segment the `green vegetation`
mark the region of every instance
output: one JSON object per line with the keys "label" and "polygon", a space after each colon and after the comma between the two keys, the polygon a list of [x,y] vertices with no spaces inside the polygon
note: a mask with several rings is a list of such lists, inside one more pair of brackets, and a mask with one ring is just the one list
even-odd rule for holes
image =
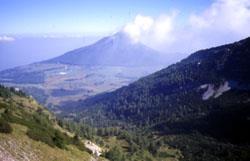
{"label": "green vegetation", "polygon": [[64,148],[65,146],[65,140],[69,139],[67,135],[64,135],[64,138],[62,134],[52,126],[56,123],[49,120],[49,116],[45,115],[46,114],[29,113],[20,109],[17,108],[16,105],[12,104],[12,107],[8,107],[8,112],[3,113],[2,116],[4,119],[12,123],[15,123],[23,125],[28,127],[27,135],[32,139],[44,142],[51,146],[56,146],[60,148]]}
{"label": "green vegetation", "polygon": [[11,133],[13,130],[9,123],[2,119],[0,119],[0,133]]}
{"label": "green vegetation", "polygon": [[[5,133],[11,133],[12,129],[9,123],[13,123],[23,125],[28,128],[27,132],[27,136],[28,136],[32,139],[43,142],[47,144],[52,147],[57,147],[62,149],[66,149],[67,145],[73,144],[82,150],[86,150],[84,144],[78,139],[73,138],[59,129],[55,128],[57,124],[55,117],[46,110],[41,106],[35,103],[32,99],[28,97],[23,93],[19,91],[16,91],[12,88],[7,88],[0,85],[0,95],[1,93],[0,102],[0,110],[3,112],[0,112],[0,132]],[[1,97],[4,99],[6,100],[2,100]]]}
{"label": "green vegetation", "polygon": [[6,134],[0,133],[0,143],[1,149],[4,149],[4,151],[12,155],[9,157],[14,159],[12,160],[21,160],[42,161],[52,161],[50,160],[57,161],[89,161],[91,157],[89,153],[80,150],[75,146],[71,144],[67,146],[67,150],[58,148],[56,147],[52,147],[45,143],[44,142],[36,141],[32,139],[26,135],[28,128],[25,126],[18,124],[11,124],[13,123],[10,124],[13,129],[12,133],[10,134]]}
{"label": "green vegetation", "polygon": [[[188,160],[192,161],[201,160],[216,160],[220,161],[237,160],[250,160],[249,152],[250,138],[250,125],[249,121],[250,115],[250,88],[249,84],[250,80],[250,70],[249,66],[250,58],[250,37],[239,42],[205,50],[198,51],[187,58],[160,71],[139,80],[125,87],[123,87],[113,92],[101,94],[78,103],[75,108],[69,108],[65,109],[63,117],[97,128],[98,135],[104,137],[114,135],[125,140],[132,146],[128,149],[131,153],[141,157],[148,152],[152,157],[163,156],[173,156],[160,151],[161,146],[157,146],[157,138],[171,138],[174,136],[180,139],[164,142],[165,145],[171,145],[173,148],[180,149],[184,156],[182,160]],[[210,85],[214,86],[214,90],[217,90],[227,82],[232,89],[208,100],[201,99],[203,95],[208,89],[201,89],[201,85]],[[197,134],[197,140],[188,138],[194,134]],[[210,143],[211,138],[215,140],[216,144]],[[120,132],[113,131],[113,128],[118,128]],[[123,132],[127,130],[127,134]]]}
{"label": "green vegetation", "polygon": [[16,89],[12,87],[8,88],[1,85],[0,86],[0,97],[5,98],[10,98],[12,94],[18,95],[19,96],[24,97],[27,95],[25,93],[20,90],[14,90]]}
{"label": "green vegetation", "polygon": [[171,161],[178,160],[182,157],[181,153],[176,149],[172,148],[171,150],[166,147],[163,143],[163,139],[160,138],[156,140],[153,135],[150,135],[150,133],[146,133],[138,129],[130,130],[132,129],[124,129],[117,127],[95,128],[89,126],[83,123],[77,124],[76,122],[72,122],[68,120],[64,120],[59,122],[62,126],[70,131],[74,132],[74,131],[78,133],[81,137],[89,139],[101,146],[105,152],[101,155],[111,160],[120,160],[133,161],[150,160],[154,161],[159,160],[164,160]]}
{"label": "green vegetation", "polygon": [[111,161],[125,161],[125,157],[121,151],[119,147],[116,146],[116,147],[111,148],[106,154],[105,152],[105,157],[109,159]]}
{"label": "green vegetation", "polygon": [[248,146],[244,146],[229,144],[230,143],[221,142],[213,138],[204,136],[200,134],[196,133],[193,134],[165,136],[164,139],[165,144],[167,144],[173,147],[179,148],[183,154],[184,158],[180,160],[187,161],[209,161],[213,160],[224,161],[234,161],[238,160],[243,161],[248,161],[250,157],[250,150]]}

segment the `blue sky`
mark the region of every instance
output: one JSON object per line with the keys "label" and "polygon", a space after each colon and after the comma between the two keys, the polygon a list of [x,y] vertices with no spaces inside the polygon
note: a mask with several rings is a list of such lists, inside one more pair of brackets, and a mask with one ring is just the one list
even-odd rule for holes
{"label": "blue sky", "polygon": [[100,1],[94,0],[0,0],[0,12],[1,10],[0,19],[0,34],[23,34],[58,33],[73,33],[96,34],[112,32],[120,28],[127,23],[133,20],[135,16],[139,14],[155,17],[170,12],[173,10],[180,10],[181,14],[179,21],[189,14],[195,12],[199,12],[210,5],[213,1],[209,0],[126,0],[122,1],[112,0],[104,0]]}
{"label": "blue sky", "polygon": [[67,51],[92,43],[100,38],[121,30],[127,33],[135,41],[139,41],[152,48],[170,56],[174,57],[179,53],[188,55],[195,51],[241,40],[250,36],[250,0],[124,0],[120,1],[116,0],[101,0],[103,1],[92,0],[0,0],[0,60],[4,60],[0,65],[0,69],[21,65],[54,57],[62,54]]}

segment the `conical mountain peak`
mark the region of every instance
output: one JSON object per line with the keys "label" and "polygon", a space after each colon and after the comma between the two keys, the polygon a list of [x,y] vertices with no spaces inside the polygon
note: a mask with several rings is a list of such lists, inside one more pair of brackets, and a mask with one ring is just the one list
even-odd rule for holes
{"label": "conical mountain peak", "polygon": [[63,55],[47,61],[45,62],[57,63],[83,65],[89,65],[96,66],[94,65],[117,66],[159,66],[163,65],[162,58],[158,52],[138,42],[137,43],[132,40],[129,35],[124,32],[119,32],[109,36],[105,37],[101,39],[95,43],[91,45],[84,47],[68,52]]}

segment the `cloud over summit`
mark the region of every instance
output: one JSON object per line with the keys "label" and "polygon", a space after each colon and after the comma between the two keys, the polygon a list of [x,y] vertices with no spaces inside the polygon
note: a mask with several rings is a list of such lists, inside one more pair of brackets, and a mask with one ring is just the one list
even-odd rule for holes
{"label": "cloud over summit", "polygon": [[206,48],[231,42],[250,36],[250,0],[216,0],[207,8],[203,11],[199,13],[190,13],[184,21],[180,25],[180,15],[181,11],[174,11],[169,14],[163,14],[158,17],[154,18],[149,16],[137,15],[133,22],[129,23],[125,26],[123,30],[129,34],[135,41],[140,41],[154,48],[162,51],[166,53],[189,53],[204,48]]}
{"label": "cloud over summit", "polygon": [[136,16],[133,22],[127,24],[122,30],[129,34],[131,38],[135,41],[143,41],[149,39],[153,39],[156,41],[164,41],[167,39],[167,35],[173,30],[173,20],[176,15],[176,12],[172,12],[171,14],[167,15],[162,15],[156,18],[152,18],[154,17],[140,15],[140,14]]}

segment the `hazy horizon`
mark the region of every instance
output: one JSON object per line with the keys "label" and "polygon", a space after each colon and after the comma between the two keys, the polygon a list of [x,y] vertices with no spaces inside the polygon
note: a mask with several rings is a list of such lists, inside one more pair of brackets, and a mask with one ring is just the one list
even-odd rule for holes
{"label": "hazy horizon", "polygon": [[[171,57],[177,56],[176,54],[181,53],[183,58],[195,51],[229,43],[248,37],[250,34],[249,25],[250,27],[250,2],[247,0],[216,0],[200,1],[196,0],[188,1],[166,1],[162,0],[150,1],[146,1],[140,0],[135,2],[131,0],[123,2],[111,1],[99,2],[101,1],[84,1],[76,0],[74,3],[66,1],[46,1],[38,2],[31,0],[22,2],[15,0],[4,1],[0,2],[1,15],[0,16],[1,21],[0,38],[0,57],[1,61],[0,70],[20,65],[23,65],[55,57],[69,51],[89,44],[105,36],[111,35],[117,32],[122,31],[126,32],[133,40],[144,44]],[[32,39],[29,43],[28,39]]]}
{"label": "hazy horizon", "polygon": [[31,36],[24,36],[20,37],[19,35],[19,37],[14,40],[16,41],[8,42],[0,42],[0,60],[4,60],[5,61],[1,61],[0,67],[0,71],[6,69],[29,64],[41,61],[55,57],[63,54],[68,51],[73,50],[92,43],[99,39],[99,37],[98,36],[80,37],[59,37]]}

